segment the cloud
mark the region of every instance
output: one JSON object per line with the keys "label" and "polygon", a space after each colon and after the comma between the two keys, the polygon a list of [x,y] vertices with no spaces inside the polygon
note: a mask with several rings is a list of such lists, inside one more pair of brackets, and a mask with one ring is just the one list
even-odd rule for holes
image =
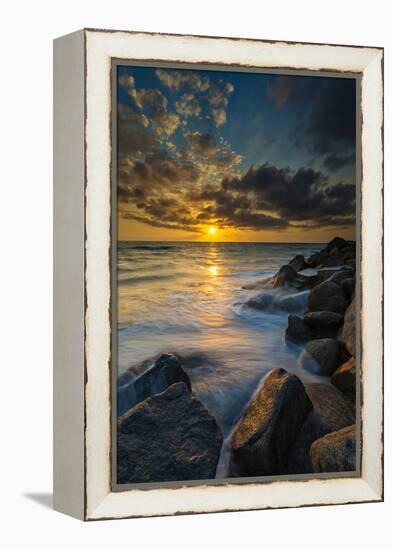
{"label": "cloud", "polygon": [[342,155],[334,153],[327,155],[324,159],[323,163],[326,169],[332,172],[337,171],[346,166],[354,163],[356,158],[355,153],[350,154],[346,155]]}
{"label": "cloud", "polygon": [[197,132],[192,132],[186,135],[186,138],[191,147],[199,153],[211,156],[216,155],[218,151],[218,148],[214,139],[211,134],[202,134],[196,131]]}
{"label": "cloud", "polygon": [[215,123],[216,127],[219,127],[226,123],[227,119],[226,112],[224,108],[220,108],[216,109],[212,109],[212,117]]}
{"label": "cloud", "polygon": [[181,123],[181,119],[177,114],[173,113],[169,113],[165,111],[160,109],[156,109],[151,115],[150,117],[157,134],[159,137],[165,136],[167,137],[172,135],[176,130]]}
{"label": "cloud", "polygon": [[197,100],[193,94],[184,94],[175,104],[177,113],[178,113],[186,117],[193,116],[198,117],[201,115],[202,109],[200,104]]}
{"label": "cloud", "polygon": [[293,76],[280,75],[273,78],[273,81],[267,89],[267,95],[271,100],[276,107],[280,108],[286,105],[291,97],[298,88],[301,83],[301,79],[299,77]]}
{"label": "cloud", "polygon": [[177,91],[184,88],[188,88],[194,91],[198,90],[201,91],[206,91],[209,87],[209,80],[208,78],[190,70],[179,70],[157,69],[156,74],[160,81],[168,88]]}
{"label": "cloud", "polygon": [[248,194],[252,194],[257,208],[275,213],[281,217],[290,221],[296,221],[313,220],[316,225],[327,217],[342,216],[350,216],[354,213],[355,186],[351,184],[328,185],[328,179],[321,173],[308,168],[301,168],[293,174],[288,168],[280,169],[273,165],[266,163],[258,167],[251,166],[242,177],[227,177],[223,179],[222,184],[223,189]]}
{"label": "cloud", "polygon": [[155,110],[167,110],[168,101],[166,97],[164,97],[161,91],[157,89],[141,89],[131,88],[128,93],[133,99],[138,108],[143,109],[151,107]]}
{"label": "cloud", "polygon": [[152,148],[156,146],[156,139],[149,127],[149,122],[147,118],[144,114],[135,112],[119,104],[118,113],[118,147],[120,156],[140,154],[148,151]]}
{"label": "cloud", "polygon": [[222,83],[221,87],[215,83],[209,78],[192,71],[186,70],[177,71],[165,69],[157,69],[156,74],[163,85],[172,90],[178,91],[183,90],[188,90],[188,93],[183,95],[176,103],[177,112],[185,116],[201,116],[203,110],[200,102],[203,101],[207,109],[206,116],[212,119],[216,127],[219,127],[226,123],[227,119],[226,110],[228,106],[230,96],[234,90],[234,85],[229,82]]}
{"label": "cloud", "polygon": [[156,150],[147,154],[143,160],[134,160],[126,158],[119,162],[118,177],[118,191],[121,199],[125,201],[129,200],[132,204],[135,199],[144,199],[151,198],[166,193],[177,193],[177,184],[186,185],[197,181],[199,177],[199,170],[193,163],[176,160],[163,150]]}

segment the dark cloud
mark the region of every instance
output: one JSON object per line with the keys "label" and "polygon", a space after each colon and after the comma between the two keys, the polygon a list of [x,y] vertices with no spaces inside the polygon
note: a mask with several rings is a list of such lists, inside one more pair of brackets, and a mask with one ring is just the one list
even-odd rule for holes
{"label": "dark cloud", "polygon": [[223,189],[249,194],[253,196],[255,206],[259,209],[277,213],[281,218],[291,221],[312,219],[317,223],[326,216],[345,216],[353,213],[355,194],[355,186],[340,184],[333,186],[329,186],[326,176],[311,169],[301,168],[293,174],[287,169],[280,169],[267,163],[258,167],[253,166],[241,177],[227,177],[223,179],[222,184]]}
{"label": "dark cloud", "polygon": [[170,191],[175,192],[177,184],[186,185],[184,184],[195,182],[199,176],[199,171],[195,164],[185,161],[178,161],[173,158],[164,150],[155,150],[145,156],[144,160],[131,160],[127,158],[119,161],[118,170],[118,192],[120,197],[124,200],[144,197]]}
{"label": "dark cloud", "polygon": [[152,132],[147,117],[141,113],[136,113],[122,106],[119,106],[118,113],[118,147],[120,156],[131,155],[147,152],[157,145],[156,137]]}
{"label": "dark cloud", "polygon": [[354,164],[356,157],[354,153],[347,155],[342,155],[333,153],[325,157],[323,163],[326,169],[332,172],[339,170],[347,165]]}
{"label": "dark cloud", "polygon": [[352,151],[355,147],[356,139],[356,83],[355,79],[330,78],[323,81],[319,92],[315,94],[310,116],[306,125],[307,138],[314,151],[319,154],[330,154],[333,152],[340,152],[344,148]]}

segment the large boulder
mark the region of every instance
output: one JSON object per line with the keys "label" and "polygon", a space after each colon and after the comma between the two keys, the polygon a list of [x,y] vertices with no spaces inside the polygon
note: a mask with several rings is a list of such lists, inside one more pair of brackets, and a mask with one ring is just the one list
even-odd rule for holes
{"label": "large boulder", "polygon": [[119,416],[136,404],[155,394],[160,393],[173,384],[179,382],[183,382],[191,392],[191,384],[188,376],[182,367],[179,360],[174,354],[168,353],[164,353],[158,358],[153,366],[138,378],[125,384],[118,389],[117,398],[117,411]]}
{"label": "large boulder", "polygon": [[296,281],[297,277],[297,273],[295,269],[290,265],[283,265],[280,269],[275,276],[274,281],[273,288],[285,287],[289,286],[293,286]]}
{"label": "large boulder", "polygon": [[343,316],[337,313],[329,311],[315,311],[307,313],[304,317],[304,323],[312,329],[319,330],[337,330],[343,322]]}
{"label": "large boulder", "polygon": [[325,376],[329,376],[342,364],[350,357],[343,343],[332,338],[322,338],[320,339],[313,340],[307,343],[304,350],[300,356],[299,361],[302,366],[309,371],[324,375]]}
{"label": "large boulder", "polygon": [[344,294],[350,303],[353,299],[355,295],[356,283],[356,278],[354,277],[350,277],[342,281],[341,286]]}
{"label": "large boulder", "polygon": [[190,392],[185,383],[178,383],[171,386],[163,392],[147,399],[126,412],[118,421],[117,458],[117,482],[121,484],[128,483],[191,480],[200,480],[214,478],[223,440],[221,431],[215,420],[206,409]]}
{"label": "large boulder", "polygon": [[299,254],[298,254],[287,264],[294,268],[296,272],[300,271],[307,268],[309,266],[308,265],[303,255]]}
{"label": "large boulder", "polygon": [[331,382],[345,395],[349,398],[352,403],[354,404],[356,396],[356,361],[354,357],[351,357],[348,361],[341,365],[333,374],[331,378]]}
{"label": "large boulder", "polygon": [[326,435],[318,439],[311,445],[310,452],[310,459],[314,472],[331,472],[352,471],[356,470],[356,435],[355,424]]}
{"label": "large boulder", "polygon": [[346,297],[343,292],[341,286],[331,281],[327,280],[312,288],[309,294],[307,304],[308,311],[331,311],[343,315],[348,307],[348,303]]}
{"label": "large boulder", "polygon": [[345,239],[336,236],[326,245],[325,250],[330,253],[331,252],[335,249],[340,250],[347,246],[347,242]]}
{"label": "large boulder", "polygon": [[345,343],[348,350],[351,355],[356,356],[356,299],[354,298],[345,313],[344,319],[344,323],[342,333],[342,338]]}
{"label": "large boulder", "polygon": [[322,250],[312,255],[308,258],[308,263],[314,268],[319,268],[324,266],[327,258],[329,254],[324,250]]}
{"label": "large boulder", "polygon": [[273,288],[292,287],[301,290],[310,288],[318,281],[318,272],[307,266],[305,268],[297,271],[292,265],[288,264],[281,267],[280,269],[274,277],[273,284]]}
{"label": "large boulder", "polygon": [[318,383],[312,383],[305,386],[308,395],[313,405],[313,409],[309,414],[298,434],[289,455],[289,473],[293,474],[308,473],[313,472],[309,454],[311,444],[317,439],[328,433],[338,430],[355,422],[355,417],[347,401],[341,393],[335,387],[330,384]]}
{"label": "large boulder", "polygon": [[247,475],[251,476],[285,474],[288,469],[288,457],[290,449],[300,429],[312,407],[310,400],[301,381],[294,375],[278,368],[271,371],[266,378],[260,390],[252,401],[238,425],[234,433],[231,444],[232,452],[232,461],[238,469],[239,475]]}
{"label": "large boulder", "polygon": [[276,312],[274,311],[294,312],[303,312],[305,308],[307,296],[306,297],[306,292],[297,292],[293,294],[279,292],[278,293],[272,292],[264,292],[250,298],[246,303],[247,306],[258,310]]}
{"label": "large boulder", "polygon": [[288,326],[285,332],[285,340],[287,344],[289,342],[297,344],[303,344],[307,342],[312,339],[312,334],[310,329],[304,322],[302,318],[296,315],[288,315]]}
{"label": "large boulder", "polygon": [[348,266],[344,266],[343,268],[339,270],[331,276],[329,280],[336,283],[337,284],[342,285],[343,281],[344,281],[353,277],[354,275],[354,271],[350,268]]}

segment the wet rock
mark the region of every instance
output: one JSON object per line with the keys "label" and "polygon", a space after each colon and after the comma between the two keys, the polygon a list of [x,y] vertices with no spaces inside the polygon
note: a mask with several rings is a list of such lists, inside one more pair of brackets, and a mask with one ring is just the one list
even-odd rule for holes
{"label": "wet rock", "polygon": [[344,314],[347,308],[348,304],[347,300],[342,290],[341,286],[331,281],[327,280],[312,288],[308,297],[307,305],[308,311],[331,311],[340,314]]}
{"label": "wet rock", "polygon": [[330,384],[318,383],[312,383],[305,386],[308,395],[313,405],[313,409],[309,414],[305,422],[301,428],[290,452],[289,459],[289,473],[294,474],[313,472],[309,454],[311,444],[317,439],[327,434],[338,430],[355,422],[355,418],[351,408],[342,394],[335,387]]}
{"label": "wet rock", "polygon": [[356,284],[356,280],[354,276],[350,278],[346,278],[346,279],[342,281],[341,286],[342,290],[348,301],[348,303],[352,301],[355,295]]}
{"label": "wet rock", "polygon": [[297,272],[307,268],[309,266],[308,265],[304,257],[305,256],[298,254],[300,255],[297,255],[290,261],[288,265],[290,265]]}
{"label": "wet rock", "polygon": [[334,330],[338,329],[343,322],[343,316],[337,313],[329,311],[312,311],[314,312],[307,313],[304,317],[304,321],[306,325],[313,329],[322,330],[328,329],[330,330]]}
{"label": "wet rock", "polygon": [[354,357],[351,357],[348,361],[341,365],[333,374],[331,378],[331,382],[344,394],[354,403],[356,396],[356,361]]}
{"label": "wet rock", "polygon": [[173,384],[179,382],[183,382],[191,392],[191,384],[188,376],[182,367],[178,358],[173,354],[165,353],[158,358],[153,366],[138,378],[122,386],[118,389],[117,400],[117,405],[118,417],[131,407],[140,402],[153,395],[161,392]]}
{"label": "wet rock", "polygon": [[307,268],[298,272],[297,275],[296,281],[297,285],[302,287],[303,288],[310,288],[316,284],[317,284],[318,280],[318,272],[315,270],[311,268]]}
{"label": "wet rock", "polygon": [[253,476],[283,474],[287,472],[289,452],[298,432],[312,408],[312,405],[300,380],[294,375],[287,372],[283,369],[274,369],[267,376],[261,388],[249,406],[234,432],[231,444],[233,463],[246,475]]}
{"label": "wet rock", "polygon": [[334,275],[341,271],[342,271],[343,266],[338,266],[340,267],[322,267],[317,269],[318,277],[318,283],[324,282],[325,281],[329,279]]}
{"label": "wet rock", "polygon": [[356,445],[355,426],[354,424],[337,431],[326,435],[318,439],[311,445],[310,452],[310,459],[314,472],[329,472],[352,471],[356,470]]}
{"label": "wet rock", "polygon": [[307,297],[305,292],[301,292],[293,294],[286,294],[270,292],[265,292],[250,298],[246,303],[247,306],[258,310],[275,312],[276,311],[282,311],[290,313],[295,312],[304,312]]}
{"label": "wet rock", "polygon": [[215,420],[198,400],[192,396],[185,382],[172,385],[163,392],[147,399],[126,412],[118,421],[118,450],[117,483],[128,483],[191,480],[200,480],[214,478],[223,440],[222,433]]}
{"label": "wet rock", "polygon": [[343,281],[349,278],[353,277],[354,273],[352,269],[351,268],[347,266],[343,266],[343,268],[339,270],[330,277],[329,280],[337,284],[341,285]]}
{"label": "wet rock", "polygon": [[308,259],[308,263],[314,268],[316,268],[324,266],[328,255],[325,251],[321,251],[311,255]]}
{"label": "wet rock", "polygon": [[354,298],[345,313],[342,334],[342,338],[345,343],[348,350],[351,355],[355,357],[356,355],[356,299]]}
{"label": "wet rock", "polygon": [[290,313],[303,312],[305,308],[306,304],[307,294],[304,292],[300,292],[295,294],[280,296],[276,297],[273,304],[276,309]]}
{"label": "wet rock", "polygon": [[339,254],[337,253],[330,253],[328,257],[327,257],[324,265],[327,267],[335,267],[342,266],[343,264],[343,262]]}
{"label": "wet rock", "polygon": [[288,265],[283,265],[280,269],[275,276],[273,288],[285,287],[290,286],[294,284],[297,278],[297,272],[292,266]]}
{"label": "wet rock", "polygon": [[325,249],[327,252],[331,252],[335,249],[340,250],[347,246],[347,242],[345,239],[336,236],[326,245]]}
{"label": "wet rock", "polygon": [[341,342],[332,338],[323,338],[310,341],[306,344],[305,349],[300,356],[299,361],[301,365],[309,371],[321,374],[329,377],[335,370],[349,358],[349,355],[344,344]]}
{"label": "wet rock", "polygon": [[246,302],[247,306],[252,308],[262,310],[266,310],[272,307],[273,305],[274,299],[274,295],[270,293],[262,293],[256,296],[255,296]]}
{"label": "wet rock", "polygon": [[303,344],[307,342],[312,339],[311,329],[305,324],[302,318],[296,315],[288,315],[288,326],[285,332],[285,341],[297,344]]}

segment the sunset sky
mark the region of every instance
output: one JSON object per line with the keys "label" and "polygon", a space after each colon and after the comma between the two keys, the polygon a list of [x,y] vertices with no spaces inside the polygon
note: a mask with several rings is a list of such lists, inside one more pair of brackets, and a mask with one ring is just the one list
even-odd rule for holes
{"label": "sunset sky", "polygon": [[120,240],[138,240],[324,242],[336,235],[355,239],[355,195],[356,79],[301,76],[284,76],[255,73],[147,68],[118,66],[118,235]]}

